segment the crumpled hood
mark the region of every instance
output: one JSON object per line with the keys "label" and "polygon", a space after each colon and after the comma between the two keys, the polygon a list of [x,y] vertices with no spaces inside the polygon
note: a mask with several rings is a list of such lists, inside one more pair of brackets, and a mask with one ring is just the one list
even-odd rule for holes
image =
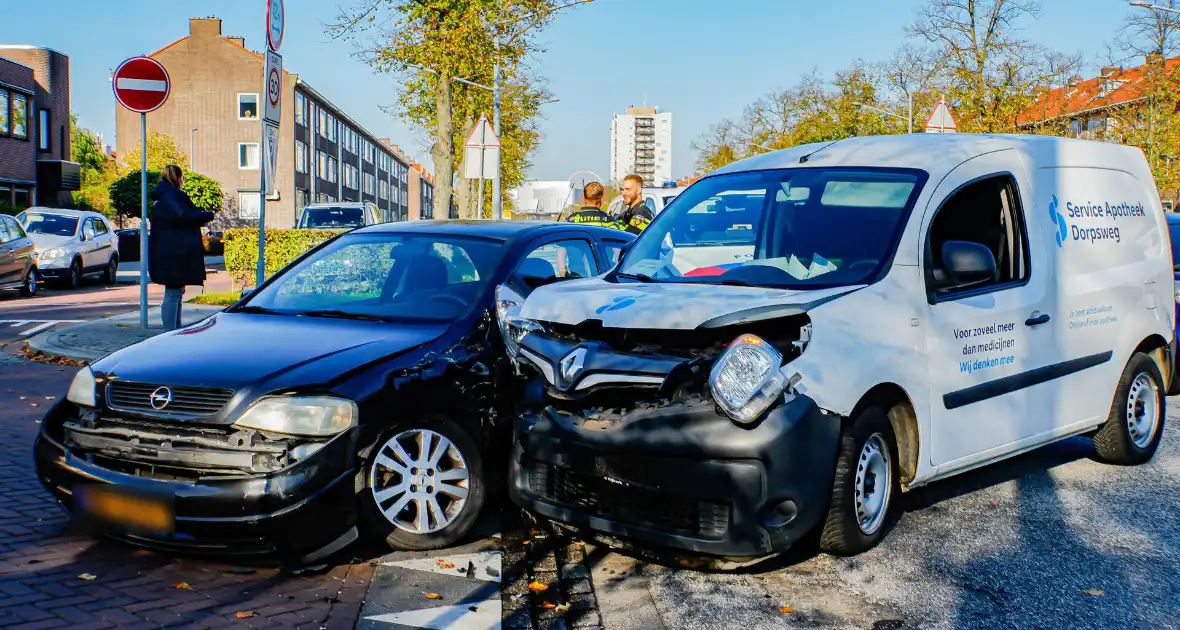
{"label": "crumpled hood", "polygon": [[79,243],[76,236],[61,236],[55,235],[30,233],[29,236],[33,241],[37,252],[42,252],[59,247],[71,247],[75,244]]}
{"label": "crumpled hood", "polygon": [[813,290],[793,290],[682,283],[634,283],[620,284],[595,278],[563,282],[540,288],[530,295],[523,306],[521,314],[525,318],[574,326],[588,320],[601,320],[604,327],[655,329],[682,329],[711,328],[785,316],[806,311],[820,304],[865,286],[859,285]]}

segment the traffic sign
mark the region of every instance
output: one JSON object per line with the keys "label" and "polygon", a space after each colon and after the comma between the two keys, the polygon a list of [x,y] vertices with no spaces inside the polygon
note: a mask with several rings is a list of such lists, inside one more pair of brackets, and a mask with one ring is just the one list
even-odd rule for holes
{"label": "traffic sign", "polygon": [[942,95],[932,112],[926,124],[925,129],[926,133],[950,133],[957,132],[957,125],[946,102],[944,97]]}
{"label": "traffic sign", "polygon": [[280,124],[281,98],[283,85],[282,74],[282,56],[272,50],[268,50],[266,58],[265,83],[265,99],[263,120],[276,125]]}
{"label": "traffic sign", "polygon": [[465,143],[465,147],[500,147],[500,140],[492,126],[485,115],[481,115],[481,117],[472,130]]}
{"label": "traffic sign", "polygon": [[464,176],[469,179],[496,179],[499,171],[500,149],[500,140],[486,116],[482,115],[465,142],[464,171]]}
{"label": "traffic sign", "polygon": [[125,60],[116,69],[113,75],[112,82],[115,97],[122,106],[131,111],[143,114],[156,110],[166,102],[170,93],[170,78],[162,64],[152,58],[140,56]]}
{"label": "traffic sign", "polygon": [[277,52],[280,48],[283,38],[285,27],[285,10],[283,0],[268,0],[267,5],[267,41],[269,50]]}
{"label": "traffic sign", "polygon": [[264,130],[263,155],[265,166],[263,170],[264,179],[263,184],[263,192],[265,196],[273,196],[276,191],[275,180],[279,150],[278,141],[280,126],[264,122]]}

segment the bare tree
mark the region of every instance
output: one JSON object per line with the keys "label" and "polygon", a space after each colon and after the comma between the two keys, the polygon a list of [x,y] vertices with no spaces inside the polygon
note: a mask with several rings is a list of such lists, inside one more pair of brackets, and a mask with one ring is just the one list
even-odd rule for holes
{"label": "bare tree", "polygon": [[[1113,60],[1112,65],[1139,65],[1143,59],[1151,55],[1161,55],[1166,58],[1175,55],[1180,49],[1180,15],[1172,11],[1163,11],[1154,9],[1146,10],[1135,8],[1127,17],[1121,30],[1112,48],[1117,53],[1122,53],[1121,57]],[[1176,0],[1157,0],[1161,6],[1174,9],[1180,8],[1180,3]]]}

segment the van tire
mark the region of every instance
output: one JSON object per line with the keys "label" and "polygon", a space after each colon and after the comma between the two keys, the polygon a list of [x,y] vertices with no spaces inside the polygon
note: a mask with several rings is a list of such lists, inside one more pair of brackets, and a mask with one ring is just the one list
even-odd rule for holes
{"label": "van tire", "polygon": [[[363,460],[364,464],[357,476],[359,518],[362,532],[371,539],[382,540],[393,550],[429,550],[451,546],[468,534],[477,521],[484,502],[485,486],[482,451],[466,429],[452,420],[441,417],[431,417],[419,420],[399,423],[382,434]],[[431,531],[419,533],[400,528],[388,517],[376,500],[372,487],[374,479],[373,472],[377,459],[385,451],[387,458],[391,452],[384,449],[398,435],[426,432],[445,438],[457,451],[467,471],[466,500],[453,520],[444,527]],[[431,479],[452,469],[449,463],[447,469],[437,466],[430,469]],[[406,504],[402,513],[408,508],[416,515],[418,507],[427,505],[411,501],[414,505]],[[399,498],[395,496],[385,502],[384,508],[391,510]],[[407,454],[414,457],[419,455],[412,450],[407,450]],[[450,504],[444,504],[444,512],[450,509]],[[389,476],[388,486],[395,485]],[[446,495],[439,487],[438,495]],[[427,526],[435,519],[427,520]],[[407,526],[417,524],[406,522]]]}
{"label": "van tire", "polygon": [[[898,505],[901,492],[898,449],[892,427],[885,410],[878,407],[870,407],[865,409],[843,427],[836,463],[836,469],[828,512],[820,533],[820,548],[826,553],[843,556],[859,554],[875,546],[899,519]],[[868,483],[871,492],[884,491],[883,505],[872,501],[858,501]],[[867,528],[863,527],[858,505],[878,505],[870,511],[875,517]],[[880,473],[887,470],[889,475],[884,487],[880,487]],[[878,472],[871,477],[866,476],[874,470]]]}
{"label": "van tire", "polygon": [[1143,353],[1134,353],[1120,377],[1108,418],[1092,438],[1097,457],[1102,462],[1119,465],[1136,465],[1145,463],[1150,460],[1158,448],[1164,429],[1166,414],[1166,399],[1161,375],[1157,365],[1151,357]]}

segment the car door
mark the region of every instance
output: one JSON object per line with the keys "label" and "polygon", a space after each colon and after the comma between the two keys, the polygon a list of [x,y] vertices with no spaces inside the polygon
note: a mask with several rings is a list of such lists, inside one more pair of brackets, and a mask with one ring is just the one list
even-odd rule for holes
{"label": "car door", "polygon": [[24,230],[18,221],[12,218],[7,218],[8,222],[9,233],[13,238],[9,244],[12,248],[15,261],[15,272],[18,278],[24,279],[28,272],[29,268],[35,266],[36,260],[36,249],[33,241]]}
{"label": "car door", "polygon": [[11,230],[11,219],[6,216],[0,216],[0,285],[7,285],[18,281],[17,258],[15,232]]}
{"label": "car door", "polygon": [[[1038,222],[1029,220],[1023,201],[1032,199],[1026,190],[1031,180],[1014,151],[1003,151],[974,158],[957,167],[938,185],[924,219],[922,261],[928,301],[925,325],[931,397],[931,460],[940,473],[987,460],[1024,447],[1032,437],[1051,431],[1054,423],[1054,385],[1038,380],[1045,368],[1061,360],[1053,326],[1043,325],[1056,316],[1051,263],[1045,254]],[[941,261],[941,246],[948,241],[967,241],[988,246],[998,265],[995,278],[972,286],[955,286]]]}
{"label": "car door", "polygon": [[97,238],[97,230],[94,218],[87,218],[83,221],[80,231],[82,238],[79,249],[83,263],[84,268],[90,269],[103,265],[105,261],[99,262],[99,256]]}
{"label": "car door", "polygon": [[98,265],[104,265],[108,263],[112,256],[117,253],[118,246],[117,237],[107,224],[104,219],[96,217],[93,219],[96,231],[96,249]]}

